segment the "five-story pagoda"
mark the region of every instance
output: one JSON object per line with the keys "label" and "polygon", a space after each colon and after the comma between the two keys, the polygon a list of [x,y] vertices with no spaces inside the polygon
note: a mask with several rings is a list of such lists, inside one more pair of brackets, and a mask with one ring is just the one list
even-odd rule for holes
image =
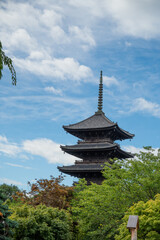
{"label": "five-story pagoda", "polygon": [[63,127],[65,131],[79,138],[77,145],[71,145],[61,146],[61,149],[65,152],[75,156],[83,160],[76,160],[74,165],[69,166],[57,167],[62,172],[78,178],[85,178],[89,184],[90,182],[94,182],[100,185],[103,179],[104,179],[101,172],[103,168],[104,163],[110,161],[110,159],[116,158],[120,159],[131,158],[134,156],[132,154],[122,150],[118,144],[113,141],[118,140],[130,139],[134,137],[134,135],[120,128],[117,123],[113,122],[107,118],[102,110],[103,100],[103,86],[102,71],[101,71],[99,87],[98,106],[98,110],[95,114],[88,118],[80,122]]}

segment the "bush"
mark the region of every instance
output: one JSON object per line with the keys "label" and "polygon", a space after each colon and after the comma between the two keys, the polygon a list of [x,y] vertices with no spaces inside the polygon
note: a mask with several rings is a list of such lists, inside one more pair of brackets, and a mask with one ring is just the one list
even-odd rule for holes
{"label": "bush", "polygon": [[39,240],[68,240],[72,239],[72,222],[69,213],[68,213],[64,210],[60,210],[56,208],[48,207],[44,205],[40,205],[35,208],[31,206],[24,204],[23,206],[13,207],[12,206],[13,213],[11,217],[9,217],[13,220],[15,220],[18,222],[18,226],[14,229],[14,235],[13,239],[18,240],[32,240],[30,239]]}

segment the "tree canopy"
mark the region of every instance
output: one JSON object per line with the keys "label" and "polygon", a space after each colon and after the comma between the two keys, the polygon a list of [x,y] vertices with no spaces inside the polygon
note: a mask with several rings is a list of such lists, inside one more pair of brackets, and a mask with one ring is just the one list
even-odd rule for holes
{"label": "tree canopy", "polygon": [[62,182],[64,178],[60,175],[60,176],[56,178],[52,176],[51,176],[49,180],[47,179],[40,179],[35,181],[37,182],[33,183],[28,183],[30,187],[31,190],[28,192],[24,191],[16,194],[14,197],[15,200],[21,200],[21,201],[30,205],[36,206],[42,204],[44,204],[49,207],[57,207],[60,209],[65,209],[70,206],[69,205],[70,200],[72,197],[73,192],[73,188],[72,187],[68,187],[62,184]]}
{"label": "tree canopy", "polygon": [[130,234],[128,230],[126,228],[129,215],[138,215],[139,217],[140,227],[138,231],[138,239],[141,240],[159,240],[160,238],[160,194],[157,194],[154,200],[150,200],[145,203],[146,202],[141,201],[135,204],[128,210],[123,219],[123,223],[120,225],[119,229],[119,233],[116,237],[115,239],[118,240],[130,240]]}
{"label": "tree canopy", "polygon": [[2,193],[4,197],[4,200],[10,199],[11,200],[16,193],[20,192],[20,190],[17,186],[13,185],[9,185],[4,183],[5,184],[1,184],[0,187],[0,193]]}
{"label": "tree canopy", "polygon": [[13,221],[9,219],[10,214],[11,216],[11,211],[9,210],[7,205],[3,202],[6,200],[6,196],[1,192],[0,193],[0,239],[3,240],[10,240],[10,236],[11,237],[13,232],[12,231],[12,227],[13,229],[16,225],[16,222]]}
{"label": "tree canopy", "polygon": [[7,66],[11,74],[12,82],[13,85],[16,85],[17,80],[16,77],[16,72],[14,68],[12,59],[7,56],[6,55],[4,51],[2,49],[2,44],[0,40],[0,80],[2,77],[2,72],[4,65]]}
{"label": "tree canopy", "polygon": [[[72,203],[73,207],[72,209],[74,221],[77,221],[79,228],[79,239],[83,240],[106,239],[115,239],[115,236],[118,232],[118,228],[126,211],[135,203],[139,201],[146,201],[154,198],[155,194],[160,193],[160,152],[156,156],[151,148],[147,148],[145,152],[138,154],[135,159],[121,160],[117,160],[111,165],[107,164],[104,170],[105,179],[101,185],[93,184],[90,186],[85,186],[84,182],[80,182],[81,185],[76,187],[75,192],[75,197]],[[84,190],[79,191],[80,188]]]}
{"label": "tree canopy", "polygon": [[[50,180],[44,179],[40,179],[33,183],[29,183],[31,190],[28,192],[20,192],[16,194],[13,201],[8,202],[9,206],[13,212],[11,219],[18,221],[18,226],[14,230],[14,239],[58,239],[100,240],[102,239],[107,240],[129,239],[130,237],[126,228],[128,218],[128,214],[140,215],[140,229],[139,238],[147,240],[156,240],[160,239],[159,233],[160,221],[160,213],[159,209],[160,203],[160,150],[155,155],[155,151],[150,147],[146,147],[144,152],[136,155],[134,159],[130,159],[120,160],[114,159],[112,164],[106,164],[103,173],[105,179],[101,185],[92,183],[89,187],[84,179],[81,179],[75,187],[67,187],[62,184],[63,178],[62,176],[55,178],[51,176]],[[54,210],[59,218],[54,218],[49,215]],[[66,214],[67,218],[60,217],[61,213]],[[64,225],[62,224],[61,219],[63,219]],[[158,194],[155,200],[155,194]],[[2,217],[4,215],[1,210]],[[65,231],[68,235],[64,235]],[[23,235],[21,230],[23,228]],[[52,229],[54,225],[54,230]]]}
{"label": "tree canopy", "polygon": [[44,205],[40,205],[36,207],[30,206],[26,204],[21,205],[23,206],[18,206],[14,205],[10,206],[13,213],[11,217],[9,217],[13,220],[16,220],[18,224],[17,225],[13,230],[14,234],[13,235],[13,239],[16,240],[30,240],[32,239],[37,240],[41,239],[42,240],[71,240],[72,238],[72,222],[70,216],[71,215],[64,210],[60,210],[56,208],[48,207]]}

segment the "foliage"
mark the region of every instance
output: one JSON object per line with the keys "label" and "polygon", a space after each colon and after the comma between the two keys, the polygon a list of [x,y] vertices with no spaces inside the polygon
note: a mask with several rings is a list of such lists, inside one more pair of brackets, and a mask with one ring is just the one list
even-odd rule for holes
{"label": "foliage", "polygon": [[159,173],[160,165],[160,149],[156,156],[154,150],[150,147],[145,147],[146,152],[140,152],[140,154],[136,154],[136,158],[129,160],[119,160],[111,167],[106,166],[105,168],[104,175],[106,179],[106,184],[109,185],[117,191],[121,191],[122,194],[125,195],[125,198],[130,205],[135,202],[142,200],[147,201],[145,200],[153,199],[156,194],[160,192],[160,171]]}
{"label": "foliage", "polygon": [[73,188],[62,185],[61,184],[64,178],[61,176],[57,177],[59,178],[54,178],[52,175],[50,180],[46,179],[42,179],[36,180],[36,183],[32,183],[32,185],[29,181],[29,185],[31,189],[31,191],[27,193],[24,191],[14,196],[15,201],[16,200],[20,200],[25,203],[35,206],[39,205],[40,204],[45,204],[46,206],[57,207],[60,209],[65,209],[69,207],[69,203],[73,193]]}
{"label": "foliage", "polygon": [[129,215],[138,215],[139,219],[140,227],[138,231],[138,239],[141,240],[159,240],[160,238],[160,194],[157,194],[155,200],[150,200],[145,203],[146,202],[141,201],[133,205],[128,211],[123,219],[123,223],[120,225],[119,230],[120,231],[119,235],[117,235],[115,239],[118,240],[122,240],[120,239],[126,240],[130,240],[130,234],[128,230],[126,228]]}
{"label": "foliage", "polygon": [[14,228],[16,226],[16,222],[13,221],[7,218],[11,215],[11,213],[8,209],[8,207],[4,202],[6,198],[1,192],[0,194],[0,239],[3,240],[7,240],[11,239],[12,233],[11,228]]}
{"label": "foliage", "polygon": [[38,239],[45,240],[68,240],[72,239],[72,224],[71,219],[69,213],[66,212],[66,210],[60,210],[56,208],[48,207],[44,205],[40,205],[36,207],[31,206],[24,204],[23,206],[13,207],[12,209],[13,213],[11,217],[9,217],[13,220],[15,220],[18,222],[18,226],[14,229],[14,234],[13,239],[18,240],[40,240]]}
{"label": "foliage", "polygon": [[14,195],[18,192],[20,192],[20,190],[17,186],[13,185],[2,184],[1,186],[0,184],[0,194],[1,192],[4,197],[6,201],[8,199],[12,200],[12,195]]}
{"label": "foliage", "polygon": [[142,152],[136,156],[136,158],[132,160],[115,160],[112,165],[107,164],[104,170],[105,181],[100,185],[93,184],[89,186],[84,187],[81,181],[81,185],[82,191],[79,191],[79,185],[75,190],[75,196],[72,202],[73,208],[72,208],[74,220],[78,222],[79,229],[78,238],[82,240],[114,239],[117,232],[118,234],[118,227],[121,223],[121,220],[129,207],[140,200],[145,201],[154,198],[155,194],[160,193],[160,153],[156,156],[151,148],[147,148],[146,152]]}
{"label": "foliage", "polygon": [[13,66],[13,64],[12,59],[5,55],[4,51],[2,49],[2,44],[0,40],[0,79],[2,78],[2,74],[3,66],[6,65],[9,69],[11,73],[12,80],[12,84],[15,85],[16,85],[16,72]]}
{"label": "foliage", "polygon": [[77,227],[79,230],[78,239],[83,240],[89,240],[114,239],[114,235],[116,230],[116,224],[118,224],[119,219],[123,218],[123,212],[122,205],[117,203],[117,195],[112,192],[110,187],[103,183],[102,185],[91,184],[91,186],[87,186],[82,192],[76,193],[75,198],[72,202],[73,205],[72,210],[74,222],[75,221],[79,222]]}

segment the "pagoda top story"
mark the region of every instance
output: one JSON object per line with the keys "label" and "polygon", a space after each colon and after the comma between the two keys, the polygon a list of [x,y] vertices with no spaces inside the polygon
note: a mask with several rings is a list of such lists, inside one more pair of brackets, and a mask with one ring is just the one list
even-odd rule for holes
{"label": "pagoda top story", "polygon": [[98,106],[98,110],[95,114],[88,118],[84,120],[74,124],[66,125],[68,126],[63,126],[64,130],[73,135],[81,139],[84,139],[86,135],[86,132],[92,132],[92,134],[95,132],[100,132],[102,131],[107,132],[105,131],[109,132],[113,129],[114,133],[112,137],[113,141],[118,140],[130,139],[134,137],[134,134],[132,134],[126,131],[119,127],[117,123],[115,123],[106,117],[103,111],[102,112],[103,98],[103,89],[102,76],[102,72],[101,70],[99,87]]}
{"label": "pagoda top story", "polygon": [[106,117],[103,112],[99,113],[96,112],[95,114],[88,118],[82,121],[75,124],[72,124],[67,126],[63,126],[64,129],[69,133],[81,139],[84,139],[84,135],[83,133],[87,131],[93,132],[98,131],[109,131],[114,130],[114,133],[113,140],[119,140],[130,139],[134,137],[134,134],[132,134],[124,130],[118,126],[118,124],[113,122]]}

